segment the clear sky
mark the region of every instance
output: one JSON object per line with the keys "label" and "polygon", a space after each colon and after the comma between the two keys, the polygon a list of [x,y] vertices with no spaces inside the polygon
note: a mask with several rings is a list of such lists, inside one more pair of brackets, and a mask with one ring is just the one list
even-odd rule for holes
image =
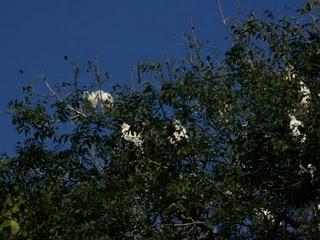
{"label": "clear sky", "polygon": [[[10,123],[10,119],[5,107],[8,101],[21,96],[21,87],[38,79],[41,72],[46,72],[51,82],[58,83],[66,80],[70,75],[70,69],[62,58],[67,55],[77,63],[82,64],[89,59],[99,58],[103,63],[104,68],[110,75],[113,83],[130,83],[132,67],[135,63],[150,59],[181,58],[185,57],[185,49],[182,41],[184,34],[190,30],[191,20],[195,23],[200,40],[209,40],[209,47],[223,50],[231,44],[224,39],[226,35],[221,20],[216,0],[54,0],[50,1],[38,0],[0,0],[0,70],[1,74],[0,115],[0,151],[12,152],[18,138]],[[221,0],[226,17],[231,17],[237,19],[242,18],[249,8],[261,13],[268,8],[279,16],[291,11],[287,9],[285,5],[292,7],[301,6],[308,0]],[[25,70],[23,76],[17,72],[21,69]]]}

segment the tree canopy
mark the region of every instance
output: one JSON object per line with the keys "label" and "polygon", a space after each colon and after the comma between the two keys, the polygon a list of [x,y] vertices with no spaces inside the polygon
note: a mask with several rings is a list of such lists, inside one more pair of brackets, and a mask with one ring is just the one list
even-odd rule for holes
{"label": "tree canopy", "polygon": [[72,70],[72,80],[53,87],[46,75],[41,76],[41,84],[46,87],[46,91],[40,91],[32,85],[24,87],[24,97],[10,102],[9,107],[13,123],[19,133],[25,136],[24,142],[18,143],[15,156],[2,156],[0,163],[0,186],[1,196],[0,239],[62,239],[86,239],[90,240],[127,239],[318,239],[320,235],[320,62],[319,1],[311,1],[299,10],[296,17],[275,18],[270,11],[260,18],[251,12],[243,23],[228,26],[232,46],[219,61],[191,32],[187,44],[188,56],[180,61],[153,61],[137,64],[138,85],[137,90],[118,85],[109,86],[108,76],[97,61],[88,61],[86,68],[80,68],[65,58]]}

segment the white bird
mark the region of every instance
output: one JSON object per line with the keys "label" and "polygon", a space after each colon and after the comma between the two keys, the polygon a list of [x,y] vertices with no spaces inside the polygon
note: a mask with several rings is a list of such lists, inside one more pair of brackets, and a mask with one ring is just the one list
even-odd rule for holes
{"label": "white bird", "polygon": [[[300,120],[296,119],[297,118],[293,115],[289,115],[290,120],[289,127],[290,125],[291,135],[294,137],[300,137],[301,135],[301,131],[300,133],[299,127],[303,127],[304,125]],[[305,134],[304,133],[301,139],[301,142],[305,142],[306,138]]]}
{"label": "white bird", "polygon": [[175,128],[175,132],[174,132],[172,137],[169,137],[169,140],[171,144],[173,144],[182,140],[183,139],[188,139],[187,131],[186,130],[181,124],[179,120],[174,120],[173,123]]}
{"label": "white bird", "polygon": [[98,90],[94,92],[90,91],[91,92],[87,91],[83,92],[83,96],[85,100],[89,102],[92,108],[97,109],[98,107],[102,110],[110,109],[112,107],[113,101],[114,101],[112,95],[108,93],[101,90]]}
{"label": "white bird", "polygon": [[143,140],[140,133],[138,134],[134,131],[130,131],[130,125],[126,123],[123,123],[121,126],[122,137],[127,141],[130,142],[134,143],[136,146],[141,148],[143,143]]}

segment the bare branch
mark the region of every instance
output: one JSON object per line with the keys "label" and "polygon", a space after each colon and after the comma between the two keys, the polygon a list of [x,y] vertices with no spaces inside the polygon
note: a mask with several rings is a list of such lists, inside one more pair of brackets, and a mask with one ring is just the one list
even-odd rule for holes
{"label": "bare branch", "polygon": [[[49,90],[53,95],[60,103],[63,102],[63,101],[57,93],[51,86],[45,76],[44,78],[43,76],[43,80],[45,84]],[[81,111],[77,109],[76,109],[70,105],[68,104],[66,105],[68,109],[83,117],[87,117],[87,115]]]}
{"label": "bare branch", "polygon": [[227,29],[228,26],[227,21],[224,14],[222,7],[221,1],[219,0],[217,0],[217,2],[220,13],[223,24]]}
{"label": "bare branch", "polygon": [[95,144],[91,144],[90,153],[90,160],[98,172],[101,176],[104,176],[103,168],[97,163],[96,152],[95,150],[96,146]]}
{"label": "bare branch", "polygon": [[184,227],[198,225],[203,225],[207,226],[206,225],[204,222],[200,221],[196,221],[192,222],[185,223],[169,224],[160,224],[161,226],[165,226],[180,227]]}

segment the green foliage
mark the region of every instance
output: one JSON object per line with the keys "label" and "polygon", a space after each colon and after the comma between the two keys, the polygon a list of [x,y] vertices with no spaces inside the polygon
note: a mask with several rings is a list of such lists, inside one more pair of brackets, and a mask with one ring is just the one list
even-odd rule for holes
{"label": "green foliage", "polygon": [[[97,63],[88,62],[88,69],[81,69],[71,64],[74,83],[63,83],[60,88],[53,88],[44,75],[43,82],[49,92],[39,94],[33,86],[24,88],[25,97],[9,103],[13,123],[18,132],[25,135],[25,141],[20,144],[13,159],[2,161],[0,172],[3,177],[0,183],[2,196],[9,196],[6,201],[1,199],[2,212],[0,230],[0,236],[5,239],[62,239],[90,239],[95,240],[122,239],[317,239],[320,235],[320,174],[320,116],[320,41],[318,19],[314,17],[303,22],[284,18],[277,21],[269,12],[265,18],[258,18],[252,12],[245,22],[230,28],[233,44],[221,61],[213,61],[214,57],[203,53],[202,44],[193,36],[188,39],[188,58],[178,62],[154,61],[138,65],[138,79],[141,83],[136,91],[115,85],[112,89],[104,82],[108,79]],[[106,100],[91,90],[104,90],[106,84],[113,99]],[[81,79],[88,79],[86,73],[96,81],[94,86],[82,86]],[[306,14],[318,6],[316,1],[308,3],[301,13]]]}
{"label": "green foliage", "polygon": [[10,233],[13,235],[17,234],[19,232],[20,228],[19,224],[18,224],[13,215],[17,214],[19,212],[20,202],[18,202],[14,204],[13,205],[12,200],[9,195],[5,200],[4,205],[4,209],[2,209],[1,214],[0,234],[4,232],[6,228],[10,228]]}
{"label": "green foliage", "polygon": [[307,3],[303,8],[299,9],[298,8],[298,12],[302,13],[300,14],[304,14],[308,13],[313,10],[317,8],[320,3],[320,1],[318,0],[314,0],[307,2]]}

